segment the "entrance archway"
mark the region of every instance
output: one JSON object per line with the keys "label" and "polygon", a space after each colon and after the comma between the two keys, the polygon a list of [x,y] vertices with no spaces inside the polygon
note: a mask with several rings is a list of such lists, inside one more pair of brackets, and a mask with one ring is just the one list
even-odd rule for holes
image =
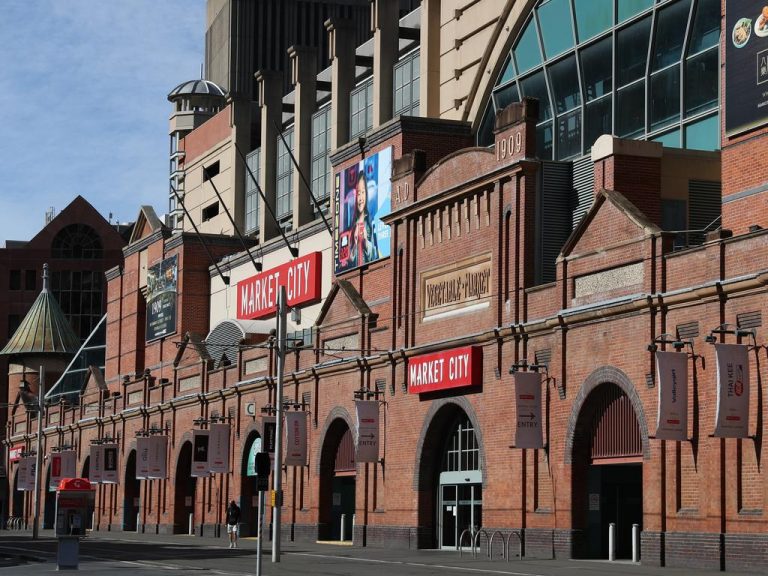
{"label": "entrance archway", "polygon": [[353,517],[356,509],[356,471],[354,439],[350,428],[344,418],[334,418],[327,429],[320,458],[319,507],[319,520],[318,535],[321,540],[338,541],[342,540],[342,520],[344,525],[344,540],[352,540]]}
{"label": "entrance archway", "polygon": [[128,457],[125,468],[123,511],[123,531],[135,531],[137,528],[137,518],[140,508],[140,503],[141,483],[136,477],[136,450],[131,450]]}
{"label": "entrance archway", "polygon": [[44,494],[43,511],[43,520],[42,525],[43,529],[50,529],[54,528],[55,516],[56,488],[51,488],[50,483],[51,471],[49,463],[45,478],[45,482],[41,488]]}
{"label": "entrance archway", "polygon": [[258,433],[252,432],[248,437],[246,441],[241,468],[241,485],[240,489],[241,499],[240,503],[242,528],[246,533],[241,535],[257,536],[258,512],[258,492],[256,489],[256,479],[254,466],[255,460],[255,454],[261,451],[262,445],[261,438]]}
{"label": "entrance archway", "polygon": [[[584,397],[573,429],[572,442],[572,512],[573,528],[584,532],[583,548],[576,555],[591,558],[608,558],[608,524],[616,523],[616,558],[631,558],[631,544],[632,524],[637,524],[642,531],[643,501],[643,464],[644,446],[647,442],[647,433],[641,423],[645,421],[639,399],[630,397],[623,386],[608,382],[602,382],[591,389]],[[634,395],[634,388],[629,391]]]}
{"label": "entrance archway", "polygon": [[417,546],[421,548],[434,548],[455,549],[463,532],[467,530],[474,532],[482,527],[483,458],[480,434],[470,405],[464,399],[435,402],[427,417],[417,453],[418,461],[416,467],[418,474],[415,484],[418,491],[418,524],[420,536]]}
{"label": "entrance archway", "polygon": [[12,507],[11,516],[18,517],[25,517],[24,504],[24,492],[18,490],[18,468],[14,475],[13,484],[13,489],[11,501],[12,501]]}
{"label": "entrance archway", "polygon": [[189,532],[189,516],[194,513],[196,477],[191,476],[192,452],[192,443],[189,441],[185,441],[180,450],[175,473],[174,525],[173,530],[175,534],[185,534]]}

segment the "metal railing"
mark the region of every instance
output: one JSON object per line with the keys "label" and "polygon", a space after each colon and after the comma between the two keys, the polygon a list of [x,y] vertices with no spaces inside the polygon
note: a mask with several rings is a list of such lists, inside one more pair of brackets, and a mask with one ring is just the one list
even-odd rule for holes
{"label": "metal railing", "polygon": [[464,540],[468,537],[473,558],[478,558],[478,553],[481,549],[481,536],[485,536],[486,549],[485,554],[486,558],[493,559],[493,543],[498,536],[502,546],[502,551],[501,556],[505,561],[510,561],[510,545],[513,540],[513,537],[517,537],[518,545],[518,552],[517,556],[522,560],[524,551],[523,539],[523,533],[517,530],[513,530],[507,533],[501,530],[496,530],[489,536],[488,531],[483,528],[475,530],[467,528],[460,535],[458,541],[457,548],[461,556],[463,556],[464,548]]}

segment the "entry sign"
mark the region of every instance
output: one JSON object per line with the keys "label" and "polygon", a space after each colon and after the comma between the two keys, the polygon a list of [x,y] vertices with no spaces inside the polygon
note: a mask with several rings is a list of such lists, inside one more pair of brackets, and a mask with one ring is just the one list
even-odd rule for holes
{"label": "entry sign", "polygon": [[516,428],[515,448],[522,448],[539,449],[544,447],[542,427],[541,392],[541,375],[536,372],[514,372],[517,421]]}
{"label": "entry sign", "polygon": [[749,399],[750,393],[749,360],[747,346],[739,344],[716,344],[717,376],[717,401],[716,422],[714,436],[719,437],[744,438],[748,436]]}
{"label": "entry sign", "polygon": [[658,439],[683,441],[687,439],[687,419],[688,403],[687,396],[688,366],[688,357],[686,353],[678,352],[655,352],[658,383],[658,406],[657,427],[655,435]]}
{"label": "entry sign", "polygon": [[482,348],[477,346],[468,346],[410,358],[408,362],[408,394],[417,394],[447,389],[479,385],[482,381]]}
{"label": "entry sign", "polygon": [[209,467],[208,463],[209,447],[209,434],[208,430],[193,430],[193,449],[191,469],[191,476],[196,477],[205,477],[209,476]]}
{"label": "entry sign", "polygon": [[284,264],[238,282],[237,291],[237,319],[257,319],[267,317],[276,313],[277,297],[280,287],[284,285],[286,289],[287,305],[291,307],[318,302],[321,297],[321,280],[322,252],[314,252]]}
{"label": "entry sign", "polygon": [[355,458],[356,462],[376,462],[379,458],[379,410],[377,401],[365,401],[359,400],[355,402],[357,415],[357,432],[356,453]]}

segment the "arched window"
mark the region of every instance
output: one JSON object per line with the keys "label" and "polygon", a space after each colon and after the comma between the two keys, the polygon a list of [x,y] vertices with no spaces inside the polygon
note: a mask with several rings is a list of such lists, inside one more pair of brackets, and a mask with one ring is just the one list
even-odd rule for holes
{"label": "arched window", "polygon": [[63,228],[54,238],[52,244],[52,254],[53,258],[69,259],[98,259],[102,257],[103,251],[101,240],[95,230],[89,226],[84,224],[72,224]]}
{"label": "arched window", "polygon": [[457,418],[449,429],[450,436],[448,438],[443,456],[441,471],[446,472],[454,472],[474,470],[480,470],[480,452],[473,425],[467,415],[463,414]]}

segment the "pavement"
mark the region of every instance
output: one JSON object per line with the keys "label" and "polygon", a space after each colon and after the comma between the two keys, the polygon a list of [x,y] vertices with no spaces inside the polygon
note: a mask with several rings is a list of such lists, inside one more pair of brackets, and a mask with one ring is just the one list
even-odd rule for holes
{"label": "pavement", "polygon": [[[265,542],[261,575],[280,576],[449,576],[466,574],[476,576],[561,576],[568,575],[623,576],[658,575],[671,576],[703,574],[700,570],[650,567],[626,561],[547,560],[514,558],[508,561],[499,556],[491,560],[481,554],[475,559],[469,551],[461,555],[455,551],[390,549],[322,543],[295,543],[283,541],[279,563],[271,562],[271,543]],[[229,549],[226,537],[219,538],[178,535],[139,534],[128,532],[100,532],[91,534],[80,542],[78,573],[109,576],[182,575],[256,576],[256,553],[258,540],[250,538],[240,538],[238,549]],[[57,572],[57,540],[50,530],[42,530],[38,539],[33,541],[31,531],[0,531],[0,575],[38,575]]]}

